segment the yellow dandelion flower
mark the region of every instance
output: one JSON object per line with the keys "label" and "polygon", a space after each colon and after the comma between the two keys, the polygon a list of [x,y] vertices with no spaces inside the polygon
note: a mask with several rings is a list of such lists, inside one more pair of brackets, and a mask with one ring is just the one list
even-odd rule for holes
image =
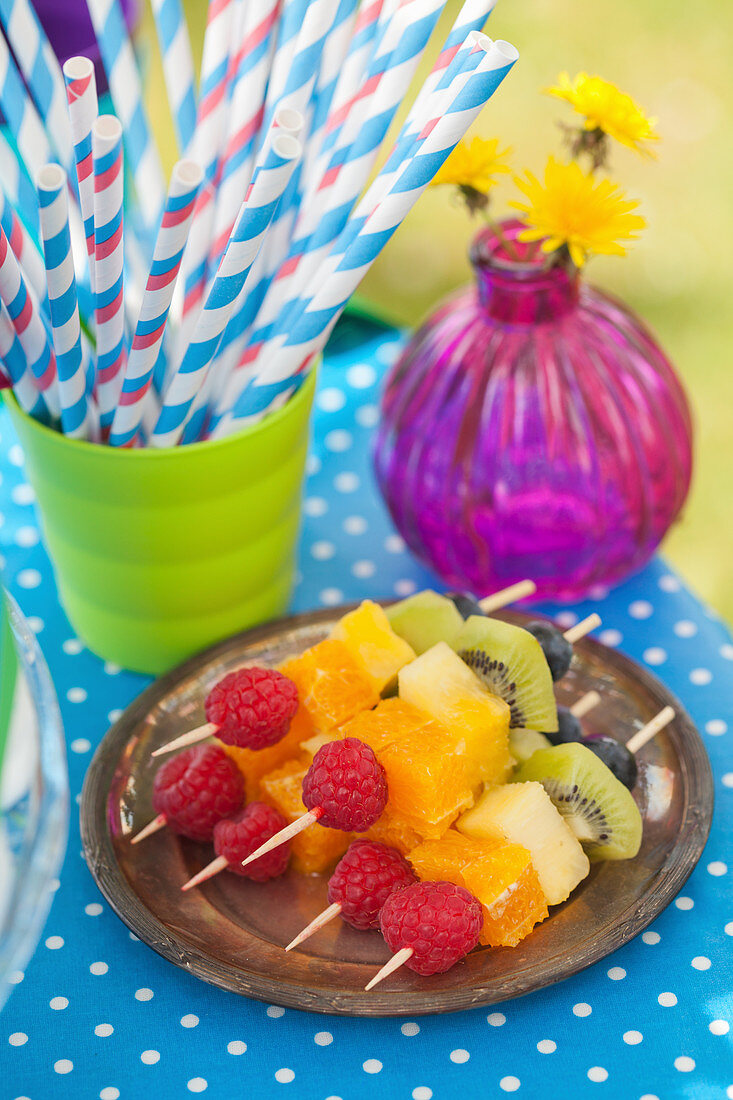
{"label": "yellow dandelion flower", "polygon": [[510,148],[500,151],[498,139],[484,139],[480,137],[474,137],[469,144],[463,141],[459,142],[432,180],[431,186],[451,184],[486,195],[496,183],[495,175],[511,172],[510,167],[504,162],[511,152]]}
{"label": "yellow dandelion flower", "polygon": [[527,170],[525,179],[517,178],[515,182],[528,201],[515,201],[510,204],[520,211],[527,226],[518,239],[525,241],[542,240],[542,250],[549,253],[567,245],[572,261],[581,268],[590,254],[625,255],[624,244],[637,239],[638,233],[645,225],[645,219],[631,212],[639,206],[638,201],[628,200],[617,185],[606,179],[596,182],[591,174],[584,173],[577,163],[563,164],[550,157],[547,163],[543,183]]}
{"label": "yellow dandelion flower", "polygon": [[658,135],[655,131],[656,119],[647,117],[631,97],[619,90],[615,85],[600,78],[581,71],[572,81],[567,71],[559,75],[557,85],[545,89],[546,93],[566,101],[585,119],[584,126],[586,130],[599,130],[635,151],[650,155],[645,143],[658,140]]}

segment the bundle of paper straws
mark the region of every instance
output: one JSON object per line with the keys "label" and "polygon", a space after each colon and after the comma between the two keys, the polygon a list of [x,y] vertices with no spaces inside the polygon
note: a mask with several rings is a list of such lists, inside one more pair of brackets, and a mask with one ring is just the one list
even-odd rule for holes
{"label": "bundle of paper straws", "polygon": [[210,0],[198,91],[180,0],[152,0],[179,154],[167,191],[146,115],[135,58],[118,0],[88,0],[116,115],[99,115],[93,65],[87,58],[72,58],[61,71],[29,0],[0,0],[0,105],[17,149],[0,132],[0,351],[5,379],[24,411],[71,436],[118,446],[168,446],[224,436],[282,406],[305,381],[343,308],[374,260],[517,59],[515,47],[479,33],[496,0],[466,0],[380,171],[372,170],[445,3],[437,0]]}

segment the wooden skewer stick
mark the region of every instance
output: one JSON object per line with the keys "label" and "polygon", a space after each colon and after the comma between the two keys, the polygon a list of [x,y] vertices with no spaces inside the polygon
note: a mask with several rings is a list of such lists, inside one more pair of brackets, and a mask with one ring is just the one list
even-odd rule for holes
{"label": "wooden skewer stick", "polygon": [[333,919],[340,914],[342,908],[339,903],[333,903],[324,910],[317,916],[286,946],[285,951],[288,952],[309,938]]}
{"label": "wooden skewer stick", "polygon": [[212,861],[204,868],[181,887],[182,891],[187,891],[219,873],[227,867],[229,862],[225,857],[219,856]]}
{"label": "wooden skewer stick", "polygon": [[670,706],[666,706],[652,719],[635,734],[630,739],[626,744],[626,748],[633,754],[635,754],[675,718],[675,710]]}
{"label": "wooden skewer stick", "polygon": [[208,723],[187,732],[170,742],[160,747],[152,752],[152,757],[157,757],[168,753],[177,749],[185,747],[199,742],[215,735],[220,727],[214,723]]}
{"label": "wooden skewer stick", "polygon": [[369,982],[365,987],[365,992],[370,990],[402,966],[414,953],[412,947],[405,947],[396,952],[392,957]]}
{"label": "wooden skewer stick", "polygon": [[579,719],[583,717],[598,705],[601,701],[601,696],[597,691],[591,690],[585,694],[573,704],[569,708],[570,713],[575,717]]}
{"label": "wooden skewer stick", "polygon": [[165,814],[160,814],[153,819],[131,839],[131,844],[136,844],[158,831],[166,826],[167,822]]}
{"label": "wooden skewer stick", "polygon": [[508,605],[533,594],[536,590],[536,585],[534,581],[526,579],[505,588],[479,601],[479,605],[483,613],[487,615]]}
{"label": "wooden skewer stick", "polygon": [[322,807],[316,807],[303,815],[271,837],[240,863],[243,867],[278,847],[282,844],[296,836],[312,825],[318,822],[323,813]]}
{"label": "wooden skewer stick", "polygon": [[563,637],[572,644],[579,640],[601,625],[602,619],[597,613],[593,613],[588,616],[564,632]]}

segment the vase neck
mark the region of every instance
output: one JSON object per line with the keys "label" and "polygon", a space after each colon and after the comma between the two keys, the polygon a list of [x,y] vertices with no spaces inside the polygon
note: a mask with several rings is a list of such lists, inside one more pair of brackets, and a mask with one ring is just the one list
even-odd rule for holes
{"label": "vase neck", "polygon": [[501,238],[493,227],[486,227],[476,236],[471,247],[470,257],[476,275],[479,299],[490,318],[506,324],[534,324],[554,322],[575,308],[578,298],[578,274],[559,265],[547,268],[547,255],[539,250],[536,245],[521,242],[517,238],[523,227],[519,222],[509,221],[501,225]]}

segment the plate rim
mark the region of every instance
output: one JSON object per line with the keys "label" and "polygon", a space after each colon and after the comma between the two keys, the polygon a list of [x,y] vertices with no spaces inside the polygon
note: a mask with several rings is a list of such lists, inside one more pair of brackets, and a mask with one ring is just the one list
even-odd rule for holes
{"label": "plate rim", "polygon": [[[692,873],[708,841],[714,806],[714,783],[710,761],[699,731],[677,697],[655,676],[625,654],[588,636],[577,645],[601,657],[612,669],[633,676],[645,691],[674,706],[685,754],[676,753],[686,772],[686,793],[681,828],[663,866],[611,927],[605,930],[589,949],[567,959],[560,952],[549,960],[538,985],[532,967],[501,982],[478,983],[465,990],[404,990],[397,1005],[394,992],[350,990],[334,997],[318,990],[307,992],[300,986],[291,986],[281,978],[232,971],[195,945],[186,943],[185,952],[151,910],[142,903],[117,861],[108,824],[107,805],[110,783],[133,728],[143,721],[167,692],[201,666],[227,653],[233,646],[257,644],[283,632],[333,621],[359,605],[355,602],[294,614],[235,634],[191,656],[155,680],[126,707],[99,742],[84,779],[80,808],[80,830],[84,857],[101,894],[124,924],[159,955],[210,985],[257,1000],[316,1013],[362,1017],[393,1017],[425,1015],[484,1007],[529,994],[568,979],[606,957],[642,932],[671,902]],[[395,600],[378,600],[385,607]],[[519,617],[528,614],[522,607]]]}

